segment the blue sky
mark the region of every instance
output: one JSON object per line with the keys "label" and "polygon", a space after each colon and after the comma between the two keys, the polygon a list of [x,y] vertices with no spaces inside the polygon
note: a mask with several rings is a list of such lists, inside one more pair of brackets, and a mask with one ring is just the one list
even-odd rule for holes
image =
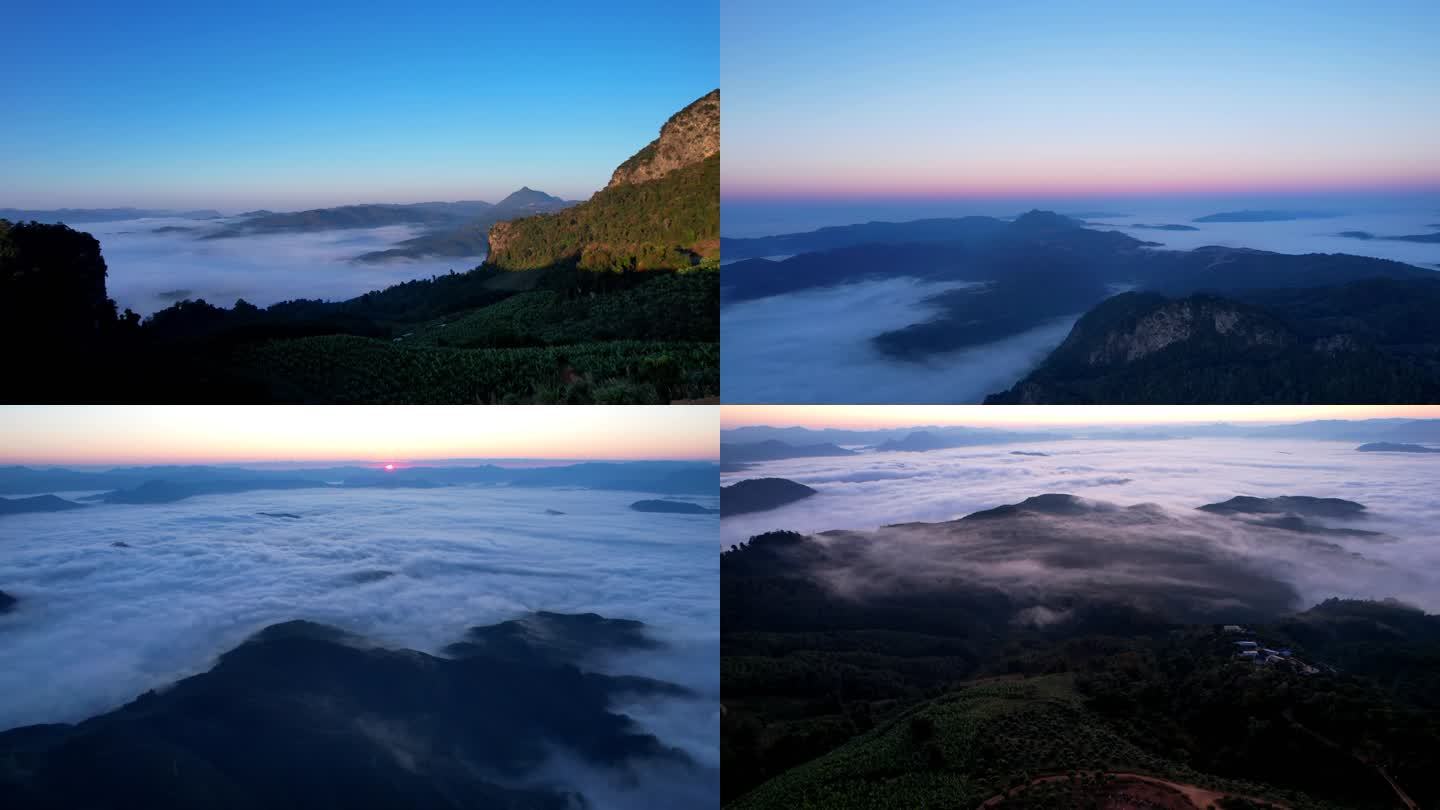
{"label": "blue sky", "polygon": [[1017,0],[1013,2],[789,2],[726,0],[721,9],[721,75],[726,94],[724,193],[728,196],[935,196],[1024,197],[1066,195],[1350,191],[1440,185],[1440,4],[1430,0],[1281,0],[1193,3]]}
{"label": "blue sky", "polygon": [[650,140],[669,115],[719,84],[718,6],[712,3],[558,1],[358,4],[309,0],[301,3],[19,3],[6,6],[0,74],[7,77],[0,140],[0,207],[180,206],[294,208],[342,203],[499,198],[525,184],[566,198],[584,198],[604,184],[615,166]]}

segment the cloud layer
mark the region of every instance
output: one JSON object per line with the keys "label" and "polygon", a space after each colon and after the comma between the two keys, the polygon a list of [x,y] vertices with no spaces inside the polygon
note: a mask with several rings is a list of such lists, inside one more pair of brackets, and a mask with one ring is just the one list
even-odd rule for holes
{"label": "cloud layer", "polygon": [[[1398,597],[1440,612],[1440,546],[1430,540],[1440,512],[1432,484],[1438,471],[1433,456],[1357,453],[1352,443],[1275,440],[1194,439],[1162,441],[1112,441],[1080,440],[964,448],[923,453],[867,453],[853,457],[797,459],[759,464],[742,472],[725,474],[722,483],[763,476],[785,477],[816,488],[820,494],[773,511],[725,518],[720,531],[725,547],[771,528],[815,532],[833,529],[873,529],[890,523],[943,521],[1044,493],[1067,493],[1122,505],[1156,503],[1187,524],[1186,535],[1205,535],[1214,526],[1216,542],[1235,543],[1231,553],[1277,561],[1271,571],[1292,584],[1306,602],[1331,596]],[[1314,555],[1262,539],[1285,536],[1235,521],[1190,513],[1196,507],[1240,494],[1270,497],[1289,494],[1345,498],[1367,504],[1372,515],[1356,528],[1386,533],[1388,538],[1328,535],[1318,538],[1348,553],[1329,556],[1322,566]],[[887,552],[902,558],[911,550],[899,542]],[[1047,456],[1012,455],[1014,450],[1047,452]]]}
{"label": "cloud layer", "polygon": [[[1417,211],[1410,213],[1352,213],[1330,218],[1267,222],[1226,222],[1194,223],[1191,219],[1219,212],[1220,208],[1192,209],[1135,210],[1121,209],[1132,215],[1099,220],[1119,227],[1094,226],[1100,230],[1118,230],[1138,239],[1160,243],[1170,249],[1186,250],[1209,245],[1250,248],[1292,254],[1315,253],[1342,253],[1401,261],[1433,269],[1440,260],[1440,244],[1340,237],[1342,231],[1363,231],[1378,236],[1416,235],[1435,232],[1436,212]],[[1195,231],[1171,231],[1125,227],[1137,223],[1153,225],[1184,224],[1199,228]],[[1231,210],[1245,210],[1243,205]]]}
{"label": "cloud layer", "polygon": [[923,299],[966,284],[922,283],[906,277],[801,292],[726,305],[722,311],[723,400],[735,403],[888,403],[980,402],[984,396],[1009,387],[1064,339],[1075,319],[1061,319],[1012,338],[918,363],[899,362],[884,356],[871,344],[871,339],[886,331],[929,319],[930,313]]}
{"label": "cloud layer", "polygon": [[266,235],[211,240],[195,239],[195,232],[153,233],[158,227],[214,228],[214,221],[157,218],[75,225],[75,229],[89,232],[99,240],[109,271],[107,289],[119,306],[147,315],[183,298],[202,298],[214,304],[230,306],[240,297],[260,307],[295,298],[344,299],[412,279],[472,269],[482,258],[441,258],[372,263],[353,263],[348,260],[362,253],[388,248],[421,232],[409,226]]}
{"label": "cloud layer", "polygon": [[[5,517],[0,552],[0,587],[21,599],[14,611],[0,617],[0,641],[7,662],[0,670],[0,729],[35,723],[78,721],[212,665],[214,657],[270,623],[299,617],[333,624],[383,643],[435,652],[469,628],[539,609],[640,619],[671,648],[594,663],[597,670],[669,679],[697,690],[703,699],[655,701],[622,707],[668,744],[681,746],[705,766],[718,767],[718,565],[713,545],[717,517],[638,513],[627,508],[644,494],[580,490],[458,487],[435,490],[329,490],[273,491],[200,497],[169,505],[99,505],[79,512]],[[615,786],[612,794],[633,796],[636,786]],[[718,507],[718,496],[689,499]],[[299,515],[299,519],[265,516],[259,512]]]}

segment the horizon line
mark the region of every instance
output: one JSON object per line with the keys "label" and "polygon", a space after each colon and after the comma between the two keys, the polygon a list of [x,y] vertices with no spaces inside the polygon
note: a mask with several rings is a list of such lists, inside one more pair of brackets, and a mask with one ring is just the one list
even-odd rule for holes
{"label": "horizon line", "polygon": [[[915,406],[734,405],[721,407],[721,432],[746,427],[781,429],[785,426],[817,430],[899,430],[923,427],[964,427],[1002,431],[1021,429],[1042,430],[1157,427],[1192,428],[1211,426],[1286,426],[1320,422],[1429,421],[1440,419],[1440,406],[1128,406],[1124,405],[1020,406]],[[1150,417],[1148,421],[1135,421],[1137,411]],[[900,421],[912,412],[914,421]]]}
{"label": "horizon line", "polygon": [[69,461],[59,462],[0,459],[0,467],[33,467],[62,468],[68,466],[99,467],[141,467],[164,466],[197,467],[217,466],[240,467],[249,465],[268,466],[284,466],[292,468],[346,466],[382,466],[386,464],[398,464],[414,467],[429,465],[441,465],[455,467],[471,465],[504,466],[508,464],[559,467],[590,463],[642,463],[665,462],[696,463],[719,463],[718,456],[692,457],[677,456],[636,458],[614,457],[579,458],[515,457],[487,458],[463,458],[443,457],[439,458],[321,459],[295,460],[161,460],[107,461]]}
{"label": "horizon line", "polygon": [[1304,188],[1288,187],[1261,188],[1121,189],[1000,189],[991,190],[868,188],[795,188],[780,189],[751,187],[727,188],[722,181],[721,202],[732,201],[808,200],[821,201],[883,200],[998,201],[1033,199],[1072,200],[1170,198],[1317,196],[1440,196],[1440,180],[1414,186],[1377,186]]}

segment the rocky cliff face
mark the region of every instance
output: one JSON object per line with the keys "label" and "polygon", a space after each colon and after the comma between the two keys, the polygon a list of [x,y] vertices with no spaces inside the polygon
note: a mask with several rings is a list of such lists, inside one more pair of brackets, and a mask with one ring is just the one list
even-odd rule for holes
{"label": "rocky cliff face", "polygon": [[1130,364],[1178,344],[1199,339],[1220,339],[1234,343],[1236,348],[1278,348],[1294,343],[1295,337],[1268,318],[1228,301],[1196,297],[1164,303],[1130,323],[1109,330],[1098,336],[1075,332],[1057,352],[1081,356],[1085,365],[1096,367]]}
{"label": "rocky cliff face", "polygon": [[607,188],[625,184],[636,184],[658,179],[672,171],[701,161],[720,152],[720,91],[716,89],[692,103],[674,115],[661,127],[660,136],[615,169]]}
{"label": "rocky cliff face", "polygon": [[564,267],[611,272],[687,269],[719,255],[719,91],[715,90],[691,104],[666,121],[658,138],[617,168],[609,185],[586,201],[560,211],[498,223],[488,233],[487,267],[509,270],[530,270]]}
{"label": "rocky cliff face", "polygon": [[500,222],[491,226],[488,236],[488,243],[487,260],[492,260],[504,254],[511,244],[515,236],[515,229],[512,222]]}
{"label": "rocky cliff face", "polygon": [[1424,397],[1435,388],[1435,375],[1415,363],[1416,346],[1400,354],[1387,350],[1376,335],[1364,335],[1370,323],[1356,313],[1347,319],[1321,313],[1322,317],[1304,317],[1299,310],[1281,313],[1236,300],[1203,294],[1173,300],[1154,293],[1130,293],[1110,298],[1079,319],[1069,336],[1043,363],[1008,391],[986,398],[992,404],[1133,403],[1256,403],[1401,401],[1410,396]]}

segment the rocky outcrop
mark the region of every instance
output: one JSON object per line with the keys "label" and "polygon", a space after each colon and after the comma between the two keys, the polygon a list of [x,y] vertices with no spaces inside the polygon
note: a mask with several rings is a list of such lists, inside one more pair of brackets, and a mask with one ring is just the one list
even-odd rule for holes
{"label": "rocky outcrop", "polygon": [[661,128],[659,137],[621,164],[614,172],[607,188],[625,184],[636,184],[658,179],[672,171],[701,161],[720,152],[720,91],[716,89],[695,101],[671,117]]}
{"label": "rocky outcrop", "polygon": [[517,234],[517,230],[513,221],[498,222],[491,226],[488,236],[487,256],[492,260],[506,254]]}
{"label": "rocky outcrop", "polygon": [[1092,367],[1131,363],[1159,352],[1175,344],[1203,338],[1223,338],[1249,348],[1282,347],[1293,343],[1295,338],[1272,320],[1259,313],[1223,300],[1199,296],[1163,304],[1118,329],[1106,332],[1099,341],[1089,342],[1084,351],[1085,362]]}
{"label": "rocky outcrop", "polygon": [[617,168],[609,185],[584,202],[556,213],[540,214],[497,224],[488,230],[486,268],[516,271],[564,268],[617,273],[658,270],[688,270],[709,260],[719,266],[719,97],[717,89],[674,115],[662,128],[661,136]]}
{"label": "rocky outcrop", "polygon": [[1156,293],[1127,293],[1107,299],[1078,320],[1068,336],[1040,365],[1008,391],[986,398],[989,404],[1155,403],[1160,404],[1206,403],[1381,402],[1430,401],[1440,381],[1426,358],[1440,346],[1426,322],[1407,314],[1413,303],[1427,301],[1439,290],[1423,282],[1375,280],[1342,287],[1256,293],[1245,300],[1202,294],[1172,299]]}

